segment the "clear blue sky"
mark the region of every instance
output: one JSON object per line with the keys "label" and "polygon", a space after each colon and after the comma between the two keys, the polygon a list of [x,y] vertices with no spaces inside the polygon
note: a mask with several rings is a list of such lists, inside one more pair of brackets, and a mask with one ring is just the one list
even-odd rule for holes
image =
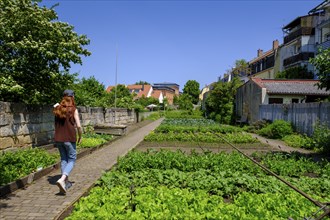
{"label": "clear blue sky", "polygon": [[91,42],[86,48],[93,54],[83,59],[83,65],[72,65],[71,73],[78,71],[80,78],[93,76],[106,87],[115,84],[116,68],[116,46],[118,50],[117,75],[117,84],[133,84],[141,80],[151,83],[171,82],[179,84],[181,91],[188,80],[195,80],[200,83],[201,88],[215,81],[229,69],[234,66],[234,62],[239,59],[251,60],[256,57],[258,48],[267,51],[271,49],[273,40],[278,39],[281,45],[283,41],[283,33],[281,28],[299,16],[307,15],[310,10],[324,1],[320,0],[260,0],[256,1],[242,0],[184,1],[143,1],[83,0],[47,0],[40,3],[48,6],[59,3],[55,10],[59,17],[59,21],[66,22],[74,26],[77,33],[87,35]]}

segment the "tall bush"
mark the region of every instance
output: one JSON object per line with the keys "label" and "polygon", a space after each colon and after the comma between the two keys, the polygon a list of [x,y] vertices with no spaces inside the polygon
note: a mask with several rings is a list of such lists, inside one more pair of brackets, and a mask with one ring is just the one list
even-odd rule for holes
{"label": "tall bush", "polygon": [[292,126],[289,122],[282,120],[275,120],[273,123],[259,130],[257,133],[263,136],[270,138],[277,139],[281,139],[287,135],[293,134],[293,130]]}
{"label": "tall bush", "polygon": [[315,127],[314,126],[314,131],[312,136],[314,148],[324,152],[330,152],[330,128],[327,127],[327,126],[320,123],[317,123]]}

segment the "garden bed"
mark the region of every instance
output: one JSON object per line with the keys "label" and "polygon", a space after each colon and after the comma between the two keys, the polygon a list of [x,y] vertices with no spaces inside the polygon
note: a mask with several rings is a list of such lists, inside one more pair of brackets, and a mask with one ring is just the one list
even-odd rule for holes
{"label": "garden bed", "polygon": [[[94,218],[107,219],[165,219],[169,218],[178,219],[205,219],[209,218],[218,219],[299,219],[312,216],[319,208],[302,196],[275,178],[262,170],[239,153],[229,153],[221,152],[216,154],[208,152],[200,154],[196,153],[186,154],[180,151],[174,152],[165,150],[159,151],[152,150],[147,152],[133,151],[119,160],[117,166],[111,171],[103,175],[87,197],[82,198],[75,206],[73,213],[68,218],[69,220]],[[330,166],[328,162],[316,163],[298,155],[291,155],[279,152],[274,154],[257,154],[253,157],[297,187],[306,192],[316,200],[323,202],[330,201],[330,191],[329,184]]]}
{"label": "garden bed", "polygon": [[[38,171],[33,172],[26,175],[8,183],[4,185],[0,186],[0,197],[3,197],[19,189],[27,187],[30,184],[34,181],[46,175],[55,170],[60,168],[60,163],[59,161],[57,162],[52,164],[44,168],[38,169]],[[80,159],[90,154],[108,144],[120,138],[120,136],[115,136],[117,137],[113,137],[113,139],[101,144],[97,145],[93,147],[86,147],[86,146],[83,148],[77,147],[77,159]],[[134,131],[152,122],[153,121],[147,120],[131,125],[130,124],[127,128],[127,133],[133,132]],[[56,147],[55,148],[53,144],[48,145],[39,147],[44,150],[51,154],[58,154],[58,151]]]}
{"label": "garden bed", "polygon": [[[57,162],[46,167],[41,167],[37,168],[36,166],[36,171],[28,174],[2,186],[0,186],[0,197],[3,197],[19,189],[27,187],[31,183],[55,170],[60,168],[60,161]],[[81,148],[77,147],[77,159],[80,159],[90,154],[108,144],[115,140],[117,138],[113,138],[113,139],[103,143],[94,146]],[[55,154],[59,156],[57,151],[58,151],[56,147],[52,147],[49,145],[47,146],[40,149],[42,149],[49,153],[50,155]]]}
{"label": "garden bed", "polygon": [[316,162],[302,154],[293,153],[289,154],[281,152],[279,148],[275,148],[260,142],[255,138],[251,138],[239,128],[229,126],[217,125],[213,122],[203,119],[177,119],[175,120],[166,120],[130,153],[124,157],[119,159],[117,165],[110,171],[104,174],[91,190],[88,196],[81,198],[74,206],[74,210],[68,218],[68,220],[97,218],[102,219],[207,219],[300,219],[311,216],[320,209],[307,199],[253,163],[214,134],[230,139],[242,151],[252,156],[254,160],[271,170],[321,203],[330,202],[330,163],[324,160]]}

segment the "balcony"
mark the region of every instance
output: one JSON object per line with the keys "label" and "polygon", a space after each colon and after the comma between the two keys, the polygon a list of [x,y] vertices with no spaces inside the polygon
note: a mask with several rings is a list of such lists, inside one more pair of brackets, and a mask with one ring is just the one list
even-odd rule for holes
{"label": "balcony", "polygon": [[315,28],[309,27],[303,27],[291,33],[284,37],[284,44],[289,42],[297,38],[298,37],[305,35],[314,35],[315,33]]}
{"label": "balcony", "polygon": [[322,43],[317,45],[318,48],[326,49],[330,48],[330,40],[328,40]]}
{"label": "balcony", "polygon": [[283,66],[288,66],[288,65],[302,61],[308,61],[310,57],[311,58],[315,57],[314,56],[314,53],[310,52],[303,52],[305,53],[300,53],[296,55],[283,60]]}

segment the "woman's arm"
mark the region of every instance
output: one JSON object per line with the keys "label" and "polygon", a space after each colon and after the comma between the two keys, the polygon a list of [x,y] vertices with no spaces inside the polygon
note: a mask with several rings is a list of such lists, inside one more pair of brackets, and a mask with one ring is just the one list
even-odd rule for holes
{"label": "woman's arm", "polygon": [[74,118],[76,123],[78,134],[78,141],[76,142],[80,143],[81,142],[82,130],[80,121],[79,116],[78,110],[76,109],[74,113]]}

